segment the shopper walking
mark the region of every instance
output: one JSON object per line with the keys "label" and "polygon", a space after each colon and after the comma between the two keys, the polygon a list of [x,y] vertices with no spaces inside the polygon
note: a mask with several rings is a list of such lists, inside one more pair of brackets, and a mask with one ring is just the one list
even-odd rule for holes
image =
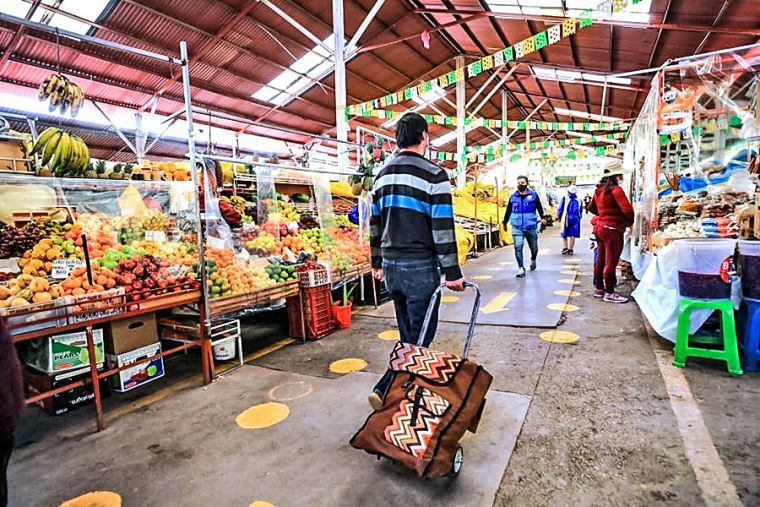
{"label": "shopper walking", "polygon": [[562,255],[573,255],[576,239],[580,237],[581,233],[581,223],[583,211],[577,197],[577,186],[571,185],[568,189],[567,195],[562,198],[557,214],[557,218],[562,225],[561,234],[563,245]]}
{"label": "shopper walking", "polygon": [[544,211],[538,194],[528,186],[529,184],[527,176],[519,176],[517,180],[517,190],[510,198],[503,221],[505,229],[508,222],[512,227],[512,234],[514,242],[515,256],[518,266],[517,277],[522,279],[526,275],[523,252],[524,244],[527,241],[531,254],[530,271],[536,270],[537,265],[536,261],[538,253],[538,224],[540,219],[542,226],[545,226]]}
{"label": "shopper walking", "polygon": [[592,200],[592,199],[591,195],[587,194],[586,194],[583,199],[583,208],[586,214],[590,213],[589,210],[589,206]]}
{"label": "shopper walking", "polygon": [[606,302],[615,303],[626,303],[629,299],[619,295],[616,291],[616,270],[623,248],[624,230],[634,224],[634,212],[630,202],[619,184],[626,172],[620,162],[612,162],[605,170],[605,176],[597,187],[589,209],[597,218],[594,228],[594,234],[598,243],[598,255],[594,271],[595,290],[594,297],[601,298]]}
{"label": "shopper walking", "polygon": [[[396,125],[396,139],[399,152],[379,173],[374,183],[370,225],[370,240],[373,277],[380,282],[384,280],[394,304],[401,342],[416,343],[420,335],[427,308],[433,294],[441,282],[442,270],[448,289],[463,292],[465,280],[459,267],[450,181],[445,170],[424,158],[429,144],[428,124],[420,114],[406,113]],[[389,369],[375,387],[368,399],[374,410],[382,407],[385,394],[393,378]],[[438,311],[437,306],[423,342],[424,347],[430,346],[437,328]]]}
{"label": "shopper walking", "polygon": [[23,387],[20,365],[14,345],[4,321],[0,321],[0,507],[7,507],[8,501],[7,470],[14,443],[13,438],[24,404]]}

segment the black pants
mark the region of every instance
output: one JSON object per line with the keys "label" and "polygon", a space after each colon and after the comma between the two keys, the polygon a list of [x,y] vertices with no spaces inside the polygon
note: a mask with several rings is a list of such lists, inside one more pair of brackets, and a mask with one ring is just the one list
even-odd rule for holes
{"label": "black pants", "polygon": [[8,503],[7,470],[13,448],[13,437],[0,439],[0,507],[7,507]]}
{"label": "black pants", "polygon": [[[393,260],[383,259],[383,266],[386,285],[394,304],[401,342],[417,344],[421,332],[424,319],[432,296],[441,282],[441,273],[436,260],[432,259],[412,260],[413,259]],[[436,332],[438,321],[438,307],[436,306],[423,343],[423,347],[428,347],[432,342]],[[387,370],[374,389],[385,394],[392,380],[393,375],[391,370]]]}

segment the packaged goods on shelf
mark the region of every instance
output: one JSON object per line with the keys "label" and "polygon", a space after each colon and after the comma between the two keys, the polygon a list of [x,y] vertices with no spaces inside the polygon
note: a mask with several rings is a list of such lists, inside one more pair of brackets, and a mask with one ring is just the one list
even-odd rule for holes
{"label": "packaged goods on shelf", "polygon": [[119,368],[130,365],[149,358],[155,358],[148,362],[144,362],[133,367],[124,369],[114,376],[109,377],[113,390],[119,392],[126,392],[158,379],[165,375],[163,357],[157,357],[161,352],[161,345],[158,341],[154,343],[122,354],[107,354],[106,359],[108,368]]}
{"label": "packaged goods on shelf", "polygon": [[[39,339],[29,343],[24,354],[24,359],[27,365],[45,373],[49,373],[69,371],[89,365],[89,355],[86,331],[61,334]],[[105,357],[104,346],[104,336],[103,329],[93,329],[93,335],[97,365],[102,365]]]}

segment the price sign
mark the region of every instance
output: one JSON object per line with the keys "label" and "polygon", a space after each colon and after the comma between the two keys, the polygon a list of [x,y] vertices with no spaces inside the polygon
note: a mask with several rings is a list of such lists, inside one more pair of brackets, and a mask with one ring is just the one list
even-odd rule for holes
{"label": "price sign", "polygon": [[222,249],[226,247],[225,241],[219,238],[214,237],[212,236],[208,236],[207,239],[207,244],[209,248],[217,248]]}
{"label": "price sign", "polygon": [[286,225],[287,229],[290,230],[298,230],[299,226],[298,222],[288,222]]}
{"label": "price sign", "polygon": [[8,259],[0,259],[0,272],[5,273],[19,273],[20,271],[18,264],[18,259],[12,258]]}
{"label": "price sign", "polygon": [[182,277],[186,276],[190,269],[188,266],[180,265],[172,265],[174,266],[169,266],[168,270],[171,276],[176,277]]}
{"label": "price sign", "polygon": [[52,270],[51,277],[55,279],[65,279],[69,277],[74,268],[85,265],[85,261],[77,259],[61,259],[52,261]]}
{"label": "price sign", "polygon": [[151,242],[162,243],[166,242],[167,237],[165,231],[145,231],[145,240]]}

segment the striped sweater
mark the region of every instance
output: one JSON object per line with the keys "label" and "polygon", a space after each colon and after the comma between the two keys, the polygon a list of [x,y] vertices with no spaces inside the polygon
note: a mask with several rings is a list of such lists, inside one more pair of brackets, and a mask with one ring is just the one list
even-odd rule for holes
{"label": "striped sweater", "polygon": [[451,281],[463,278],[458,262],[451,189],[448,176],[445,170],[415,153],[406,151],[400,153],[385,166],[376,178],[373,190],[373,200],[370,223],[370,235],[372,266],[377,269],[382,268],[382,259],[416,259],[436,257],[447,280]]}

